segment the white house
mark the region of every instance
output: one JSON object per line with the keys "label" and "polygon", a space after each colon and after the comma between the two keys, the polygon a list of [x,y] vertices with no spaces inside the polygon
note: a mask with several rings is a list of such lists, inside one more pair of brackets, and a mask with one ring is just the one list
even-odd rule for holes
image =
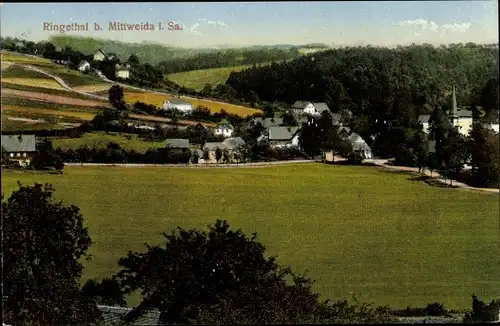
{"label": "white house", "polygon": [[361,136],[355,133],[352,133],[348,138],[347,136],[347,141],[351,144],[353,151],[360,153],[364,159],[371,159],[373,158],[371,149],[364,140]]}
{"label": "white house", "polygon": [[184,114],[191,113],[194,109],[192,104],[186,101],[179,99],[173,99],[165,101],[162,107],[163,110],[171,110],[176,109]]}
{"label": "white house", "polygon": [[93,57],[94,61],[102,61],[106,58],[106,54],[100,49],[99,49],[94,53]]}
{"label": "white house", "polygon": [[296,101],[291,107],[291,109],[292,113],[299,114],[315,115],[318,116],[324,111],[329,111],[329,109],[326,103],[320,102],[313,103],[308,101]]}
{"label": "white house", "polygon": [[85,61],[81,61],[78,67],[78,70],[82,72],[86,72],[90,70],[91,67],[89,62],[88,62],[84,60]]}
{"label": "white house", "polygon": [[222,119],[217,125],[215,129],[214,130],[214,135],[220,135],[226,137],[231,137],[235,129],[233,125],[228,121],[226,119]]}
{"label": "white house", "polygon": [[130,65],[128,65],[128,64],[124,66],[117,64],[116,67],[115,74],[116,78],[129,79],[130,77]]}
{"label": "white house", "polygon": [[425,133],[429,133],[429,121],[430,115],[420,115],[418,119],[418,120],[423,126],[423,130]]}

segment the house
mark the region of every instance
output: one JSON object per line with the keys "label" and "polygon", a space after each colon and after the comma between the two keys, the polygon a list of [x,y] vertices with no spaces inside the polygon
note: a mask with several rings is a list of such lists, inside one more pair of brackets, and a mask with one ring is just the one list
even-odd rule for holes
{"label": "house", "polygon": [[355,133],[352,133],[346,140],[349,142],[352,147],[353,151],[358,152],[365,159],[371,159],[373,158],[371,149],[363,139],[361,136]]}
{"label": "house", "polygon": [[219,148],[221,151],[228,150],[230,154],[231,162],[238,162],[237,154],[241,148],[241,147],[245,145],[245,141],[240,137],[226,138],[223,142],[208,142],[202,147],[203,152],[208,152],[208,158],[204,163],[217,163],[216,158],[216,152]]}
{"label": "house", "polygon": [[497,117],[489,124],[489,128],[493,130],[496,134],[499,134],[499,117]]}
{"label": "house", "polygon": [[338,128],[337,132],[341,139],[346,139],[350,134],[351,128],[342,126]]}
{"label": "house", "polygon": [[332,122],[334,126],[342,126],[342,117],[340,113],[333,113],[331,114],[332,120]]}
{"label": "house", "polygon": [[473,121],[473,117],[472,112],[464,109],[459,109],[457,106],[456,94],[455,90],[455,86],[453,84],[452,93],[452,106],[450,114],[450,119],[453,127],[458,127],[459,132],[464,135],[468,135],[468,134],[472,127]]}
{"label": "house", "polygon": [[189,139],[166,139],[165,147],[159,151],[164,154],[167,159],[169,163],[188,163],[192,159],[192,154],[190,146]]}
{"label": "house", "polygon": [[[206,163],[204,158],[204,154],[202,150],[198,149],[194,149],[193,151],[192,149],[192,155],[191,162],[201,164]],[[197,162],[195,162],[193,161],[195,154],[196,154],[198,158]]]}
{"label": "house", "polygon": [[265,128],[267,129],[271,127],[273,127],[282,126],[284,123],[283,118],[264,118],[259,117],[252,119],[250,125],[253,126],[257,125],[259,123]]}
{"label": "house", "polygon": [[418,118],[418,122],[423,125],[423,130],[425,133],[429,133],[429,121],[430,115],[420,115]]}
{"label": "house", "polygon": [[233,125],[227,120],[226,119],[222,119],[217,125],[215,129],[214,130],[214,135],[220,135],[226,137],[231,137],[235,129]]}
{"label": "house", "polygon": [[326,103],[322,102],[318,102],[314,103],[307,101],[296,101],[291,107],[291,112],[300,115],[305,115],[303,114],[310,115],[314,115],[319,116],[324,111],[329,111],[329,109]]}
{"label": "house", "polygon": [[167,111],[175,109],[185,114],[191,113],[194,109],[192,104],[189,102],[179,99],[172,99],[164,102],[162,109]]}
{"label": "house", "polygon": [[130,77],[130,65],[121,65],[117,64],[115,67],[115,74],[116,78],[127,79],[131,78]]}
{"label": "house", "polygon": [[190,146],[189,139],[166,139],[165,149],[190,149]]}
{"label": "house", "polygon": [[96,61],[104,61],[106,58],[107,57],[105,53],[100,49],[98,49],[93,55],[93,60]]}
{"label": "house", "polygon": [[20,166],[26,166],[30,164],[33,157],[37,154],[36,147],[36,139],[35,135],[1,135],[1,145],[10,160],[19,162]]}
{"label": "house", "polygon": [[267,141],[271,147],[276,148],[284,148],[299,147],[299,127],[283,127],[272,127],[266,130],[256,141]]}
{"label": "house", "polygon": [[78,66],[78,70],[82,72],[86,72],[90,70],[91,67],[89,62],[85,60],[84,60],[80,62]]}

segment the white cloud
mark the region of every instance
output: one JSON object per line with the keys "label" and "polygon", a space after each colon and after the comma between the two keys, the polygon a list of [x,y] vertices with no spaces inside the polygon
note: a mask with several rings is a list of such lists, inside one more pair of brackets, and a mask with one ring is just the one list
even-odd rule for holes
{"label": "white cloud", "polygon": [[225,22],[221,21],[214,21],[208,20],[205,18],[199,18],[192,26],[182,29],[185,29],[190,33],[195,35],[202,36],[202,34],[199,30],[202,25],[210,25],[215,26],[226,27],[228,26]]}
{"label": "white cloud", "polygon": [[462,23],[458,23],[448,24],[439,25],[433,21],[428,21],[424,19],[420,18],[419,19],[411,20],[398,21],[395,25],[399,26],[403,26],[418,27],[422,31],[441,32],[442,35],[448,32],[460,32],[462,33],[467,31],[471,26],[471,24],[467,22]]}

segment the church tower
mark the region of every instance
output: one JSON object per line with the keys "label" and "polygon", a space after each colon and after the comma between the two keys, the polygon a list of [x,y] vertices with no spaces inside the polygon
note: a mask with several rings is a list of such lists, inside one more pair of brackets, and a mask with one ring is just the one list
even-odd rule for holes
{"label": "church tower", "polygon": [[452,105],[450,115],[451,123],[454,128],[455,126],[458,118],[457,107],[456,93],[455,89],[455,85],[453,83],[452,92]]}

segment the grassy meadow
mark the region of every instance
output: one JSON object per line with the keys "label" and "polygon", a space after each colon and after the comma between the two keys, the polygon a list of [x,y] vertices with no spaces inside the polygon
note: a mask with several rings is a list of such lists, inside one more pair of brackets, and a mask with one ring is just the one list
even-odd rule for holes
{"label": "grassy meadow", "polygon": [[87,133],[78,138],[51,137],[54,148],[69,149],[75,150],[85,145],[95,148],[106,148],[109,142],[114,142],[118,144],[123,148],[127,150],[133,150],[144,153],[151,148],[159,148],[165,146],[165,142],[153,141],[149,141],[139,138],[137,134],[129,134],[113,132],[107,134],[104,132],[93,132],[91,133]]}
{"label": "grassy meadow", "polygon": [[[224,84],[227,80],[231,72],[235,71],[237,72],[247,68],[252,67],[252,65],[242,65],[240,66],[226,67],[206,69],[194,70],[190,71],[171,74],[166,75],[167,78],[182,86],[194,89],[198,91],[202,90],[206,84],[211,84],[209,85],[215,86],[219,84]],[[256,65],[259,66],[267,65],[267,63]]]}
{"label": "grassy meadow", "polygon": [[[385,172],[372,167],[334,166],[319,164],[298,164],[286,166],[217,169],[66,167],[63,175],[28,172],[2,171],[2,187],[6,198],[16,188],[18,179],[23,185],[50,182],[55,186],[55,198],[79,206],[88,226],[93,242],[90,252],[94,259],[85,265],[84,278],[109,276],[118,271],[117,260],[130,250],[145,251],[144,243],[162,244],[162,232],[169,232],[177,227],[205,229],[219,218],[227,220],[233,228],[242,228],[247,235],[257,232],[269,255],[278,255],[278,262],[283,266],[290,266],[297,272],[309,271],[307,275],[316,281],[314,288],[325,298],[350,299],[353,293],[361,300],[379,305],[388,304],[394,307],[419,306],[438,301],[448,308],[470,308],[470,294],[475,293],[486,301],[500,296],[500,262],[498,255],[500,236],[498,230],[499,196],[456,189],[432,187],[423,182],[411,181],[409,175]],[[136,296],[129,304],[137,304]]]}
{"label": "grassy meadow", "polygon": [[[263,111],[251,108],[227,103],[217,102],[213,102],[209,100],[180,97],[191,104],[196,108],[199,106],[203,106],[208,108],[212,114],[217,113],[224,109],[226,112],[244,117]],[[158,107],[162,106],[165,101],[169,99],[170,96],[161,94],[149,92],[140,92],[124,90],[124,96],[125,102],[132,104],[136,103],[138,101],[145,103],[154,105]]]}

